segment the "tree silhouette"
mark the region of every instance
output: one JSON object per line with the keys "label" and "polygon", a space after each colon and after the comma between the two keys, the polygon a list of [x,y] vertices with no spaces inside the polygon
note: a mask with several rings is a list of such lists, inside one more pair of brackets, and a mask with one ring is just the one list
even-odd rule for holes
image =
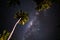
{"label": "tree silhouette", "polygon": [[49,9],[52,5],[51,1],[47,0],[32,0],[36,3],[37,7],[35,9],[38,11],[43,11],[41,10]]}
{"label": "tree silhouette", "polygon": [[8,37],[10,33],[8,31],[4,30],[2,35],[1,33],[0,36],[0,40],[7,40]]}
{"label": "tree silhouette", "polygon": [[18,23],[22,25],[23,25],[27,22],[29,18],[28,14],[24,12],[21,10],[18,12],[17,11],[15,18],[19,19],[18,20],[14,26],[12,31],[9,36],[7,40],[10,40],[11,36],[12,36],[15,29]]}
{"label": "tree silhouette", "polygon": [[[15,24],[10,34],[8,31],[6,34],[4,30],[3,34],[0,35],[0,40],[10,40],[11,36],[12,36],[17,25],[18,24],[23,25],[27,22],[29,18],[28,13],[21,10],[19,11],[15,14],[15,18],[19,20],[15,23]],[[7,7],[11,7],[13,4],[13,6],[17,5],[15,4],[20,5],[20,1],[18,0],[7,0],[6,4],[7,2],[6,6],[7,4]],[[1,2],[2,4],[3,2],[4,1],[0,0],[0,6],[2,6]]]}
{"label": "tree silhouette", "polygon": [[19,24],[23,25],[27,22],[29,18],[28,17],[28,13],[21,10],[15,14],[15,18],[19,19],[20,17],[21,19],[20,21]]}

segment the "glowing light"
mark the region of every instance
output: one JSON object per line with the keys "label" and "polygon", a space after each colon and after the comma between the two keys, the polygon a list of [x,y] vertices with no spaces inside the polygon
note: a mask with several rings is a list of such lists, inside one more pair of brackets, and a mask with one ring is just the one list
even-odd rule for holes
{"label": "glowing light", "polygon": [[37,13],[36,11],[36,15],[39,15],[38,11]]}
{"label": "glowing light", "polygon": [[33,23],[33,21],[31,21],[29,25],[31,26]]}
{"label": "glowing light", "polygon": [[28,26],[29,29],[33,24],[33,21],[30,21],[29,25]]}

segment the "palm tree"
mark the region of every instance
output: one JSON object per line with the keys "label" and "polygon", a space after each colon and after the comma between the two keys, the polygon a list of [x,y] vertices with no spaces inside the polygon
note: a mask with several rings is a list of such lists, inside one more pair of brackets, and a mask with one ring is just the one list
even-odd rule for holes
{"label": "palm tree", "polygon": [[[28,18],[28,13],[24,12],[21,10],[15,14],[15,18],[17,18],[18,20],[15,24],[11,33],[9,33],[10,34],[7,40],[10,40],[11,37],[12,36],[17,25],[19,23],[19,24],[24,25],[28,21],[29,18]],[[7,7],[11,7],[12,5],[15,6],[17,4],[17,5],[20,5],[20,1],[19,0],[7,0]],[[3,1],[2,0],[0,0],[0,2],[2,2],[0,3],[0,6],[3,5],[1,3],[3,3]],[[1,40],[5,40],[5,39],[3,39],[3,36],[5,36],[4,34],[1,38]],[[4,37],[5,38],[5,37]]]}
{"label": "palm tree", "polygon": [[52,5],[51,1],[47,0],[32,0],[36,3],[37,7],[35,9],[38,11],[43,11],[41,10],[49,9]]}
{"label": "palm tree", "polygon": [[[19,19],[18,20],[15,24],[12,31],[9,36],[7,40],[11,40],[10,39],[13,34],[16,27],[18,23],[22,25],[23,25],[27,22],[29,18],[28,17],[28,13],[24,12],[21,10],[19,11],[15,14],[15,18]],[[15,6],[16,4],[19,5],[20,5],[20,1],[18,0],[8,0],[8,4],[7,2],[8,5],[7,6],[9,7],[13,5]]]}
{"label": "palm tree", "polygon": [[5,31],[4,29],[2,34],[0,34],[0,40],[7,40],[8,37],[10,33],[6,30]]}
{"label": "palm tree", "polygon": [[10,39],[18,23],[22,25],[23,25],[27,22],[29,18],[28,19],[28,14],[24,12],[22,10],[18,12],[17,12],[15,16],[15,18],[19,19],[18,20],[14,26],[12,31],[9,36],[7,40],[11,40]]}

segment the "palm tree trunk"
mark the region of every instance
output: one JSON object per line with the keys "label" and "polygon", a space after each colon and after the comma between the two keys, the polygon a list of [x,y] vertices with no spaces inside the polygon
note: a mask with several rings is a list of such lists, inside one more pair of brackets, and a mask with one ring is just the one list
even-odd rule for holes
{"label": "palm tree trunk", "polygon": [[9,36],[7,40],[11,40],[10,39],[12,36],[17,25],[21,19],[21,17],[16,23],[14,26],[12,31]]}

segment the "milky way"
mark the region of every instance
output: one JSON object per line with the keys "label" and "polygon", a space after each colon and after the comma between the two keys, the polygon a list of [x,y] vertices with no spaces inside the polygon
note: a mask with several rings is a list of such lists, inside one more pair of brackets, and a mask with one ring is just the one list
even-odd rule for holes
{"label": "milky way", "polygon": [[31,21],[29,21],[29,23],[25,30],[23,38],[23,40],[30,40],[28,38],[32,35],[37,35],[37,34],[40,29],[39,26],[40,28],[39,24],[40,24],[38,19],[37,21],[37,15],[36,17],[37,13],[34,17],[34,18],[31,19]]}

